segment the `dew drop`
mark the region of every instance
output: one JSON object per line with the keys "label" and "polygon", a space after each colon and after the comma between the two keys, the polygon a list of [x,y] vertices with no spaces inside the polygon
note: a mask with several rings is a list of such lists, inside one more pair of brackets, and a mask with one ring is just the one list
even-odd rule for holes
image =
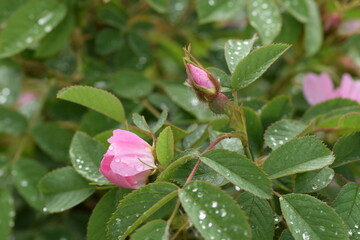
{"label": "dew drop", "polygon": [[221,212],[220,216],[223,217],[224,217],[228,214],[227,213],[224,209],[221,209],[220,212]]}
{"label": "dew drop", "polygon": [[21,186],[23,187],[27,187],[28,186],[28,182],[26,180],[22,180],[20,183]]}
{"label": "dew drop", "polygon": [[205,219],[206,217],[206,212],[204,210],[200,210],[199,213],[199,219]]}
{"label": "dew drop", "polygon": [[52,13],[48,13],[48,14],[38,20],[38,24],[41,25],[43,25],[49,21],[53,16],[53,15]]}
{"label": "dew drop", "polygon": [[310,234],[306,232],[305,231],[302,235],[302,239],[305,240],[310,240]]}
{"label": "dew drop", "polygon": [[29,37],[28,38],[27,37],[25,41],[27,42],[25,43],[30,43],[34,40],[30,37]]}
{"label": "dew drop", "polygon": [[212,201],[211,206],[212,208],[216,208],[218,206],[218,202],[214,201]]}

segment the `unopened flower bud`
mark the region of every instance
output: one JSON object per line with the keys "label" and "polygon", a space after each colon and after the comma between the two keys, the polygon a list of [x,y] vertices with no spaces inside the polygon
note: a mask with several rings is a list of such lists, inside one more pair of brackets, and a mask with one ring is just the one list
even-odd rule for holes
{"label": "unopened flower bud", "polygon": [[219,93],[220,88],[220,84],[218,80],[217,80],[215,76],[206,70],[195,66],[192,64],[186,64],[186,69],[188,77],[188,82],[189,84],[195,91],[200,100],[208,102],[213,100],[216,98]]}

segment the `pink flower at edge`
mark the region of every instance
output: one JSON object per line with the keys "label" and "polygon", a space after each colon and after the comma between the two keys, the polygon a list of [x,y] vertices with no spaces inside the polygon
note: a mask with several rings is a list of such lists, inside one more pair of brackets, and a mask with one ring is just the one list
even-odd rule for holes
{"label": "pink flower at edge", "polygon": [[17,100],[17,104],[20,106],[24,106],[30,104],[38,99],[39,96],[34,92],[28,91],[21,93],[18,99]]}
{"label": "pink flower at edge", "polygon": [[146,185],[148,178],[151,173],[153,168],[156,168],[151,146],[146,142],[135,134],[131,132],[119,129],[113,131],[113,136],[108,139],[110,145],[101,162],[99,171],[111,182],[121,187],[131,189],[137,189],[145,185]]}
{"label": "pink flower at edge", "polygon": [[334,86],[328,74],[324,73],[317,75],[313,73],[307,73],[305,77],[303,84],[303,92],[306,99],[310,105],[314,105],[327,100],[335,98],[345,98],[350,99],[356,101],[360,103],[360,81],[353,81],[349,74],[344,74],[342,78],[340,86],[334,90]]}

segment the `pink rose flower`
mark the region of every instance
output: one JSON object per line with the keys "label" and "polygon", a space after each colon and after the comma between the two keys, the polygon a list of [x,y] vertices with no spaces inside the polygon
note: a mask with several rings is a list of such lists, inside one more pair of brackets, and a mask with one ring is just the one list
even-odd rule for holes
{"label": "pink rose flower", "polygon": [[334,98],[344,98],[351,99],[360,103],[360,81],[353,81],[349,74],[344,74],[342,78],[340,86],[336,89],[334,89],[334,86],[328,74],[324,73],[317,75],[313,73],[307,73],[305,77],[303,84],[303,92],[306,99],[310,105],[314,105],[327,100]]}
{"label": "pink rose flower", "polygon": [[113,136],[108,139],[110,145],[101,162],[99,171],[111,182],[121,187],[131,189],[137,189],[145,185],[149,176],[154,168],[156,168],[151,146],[146,142],[135,134],[131,132],[123,130],[113,130]]}
{"label": "pink rose flower", "polygon": [[38,95],[34,92],[28,91],[21,93],[18,99],[17,100],[17,104],[21,107],[28,105],[34,102],[38,99]]}

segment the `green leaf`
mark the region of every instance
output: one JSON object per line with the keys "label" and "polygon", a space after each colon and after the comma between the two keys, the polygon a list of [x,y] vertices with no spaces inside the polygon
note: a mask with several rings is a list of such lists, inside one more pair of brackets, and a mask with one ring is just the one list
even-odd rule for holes
{"label": "green leaf", "polygon": [[349,183],[342,187],[340,192],[335,200],[332,205],[332,206],[348,226],[350,230],[349,229],[348,235],[349,233],[349,238],[354,240],[358,240],[360,235],[360,186],[355,183]]}
{"label": "green leaf", "polygon": [[326,187],[332,180],[334,176],[334,170],[330,168],[326,167],[319,170],[312,171],[303,173],[297,174],[296,179],[295,188],[294,192],[303,193],[313,192],[318,191]]}
{"label": "green leaf", "polygon": [[205,23],[215,21],[224,20],[232,18],[235,14],[239,13],[245,6],[246,2],[245,1],[233,0],[229,0],[225,1],[221,0],[198,0],[197,3],[196,7],[199,18],[200,23]]}
{"label": "green leaf", "polygon": [[298,121],[292,120],[281,120],[274,123],[268,127],[264,135],[264,137],[266,145],[273,149],[273,150],[277,148],[290,140],[291,140],[300,135],[303,131],[307,129],[307,125],[304,124]]}
{"label": "green leaf", "polygon": [[69,152],[70,154],[71,162],[74,168],[80,175],[89,180],[101,184],[108,184],[109,182],[99,171],[101,161],[106,150],[102,144],[86,135],[86,134],[77,131],[72,140]]}
{"label": "green leaf", "polygon": [[269,175],[269,179],[273,179],[297,173],[319,169],[331,164],[334,160],[334,156],[333,156],[331,151],[325,147],[325,146],[318,138],[310,136],[312,137],[305,137],[289,141],[272,152],[264,163],[263,168]]}
{"label": "green leaf", "polygon": [[320,11],[317,4],[314,0],[305,0],[307,5],[308,13],[308,20],[306,24],[305,25],[304,48],[305,48],[306,56],[311,56],[318,52],[321,47],[323,40],[323,30],[322,26],[321,21]]}
{"label": "green leaf", "polygon": [[63,168],[57,169],[47,174],[43,177],[39,183],[39,188],[44,196],[45,206],[43,209],[44,212],[51,212],[49,213],[60,212],[66,210],[80,203],[86,199],[95,191],[95,187],[88,184],[88,182],[79,175],[76,172],[73,168],[69,167],[65,167]]}
{"label": "green leaf", "polygon": [[153,8],[160,13],[164,13],[167,12],[169,3],[168,2],[167,0],[146,0],[147,3]]}
{"label": "green leaf", "polygon": [[[226,138],[219,142],[214,148],[215,149],[223,149],[235,152],[240,154],[244,154],[244,151],[242,143],[240,139],[236,137],[232,137],[230,138]],[[210,138],[210,142],[214,142],[216,139],[222,135],[224,134],[222,133],[214,130],[210,130],[212,131],[209,131]]]}
{"label": "green leaf", "polygon": [[277,6],[272,0],[252,0],[248,5],[248,14],[250,25],[254,27],[258,32],[263,43],[266,44],[272,43],[281,30],[282,20],[279,8]]}
{"label": "green leaf", "polygon": [[50,156],[56,160],[62,162],[69,162],[69,150],[70,144],[73,134],[69,131],[60,127],[54,123],[42,123],[32,129],[32,136],[34,137],[35,141],[40,148]]}
{"label": "green leaf", "polygon": [[230,92],[231,90],[231,83],[230,78],[227,73],[222,70],[219,69],[214,67],[208,67],[207,70],[211,72],[220,83],[221,87],[221,92]]}
{"label": "green leaf", "polygon": [[100,133],[95,136],[94,135],[94,139],[101,143],[102,144],[106,147],[109,147],[110,146],[110,142],[109,144],[108,140],[113,134],[113,130],[108,130],[104,131]]}
{"label": "green leaf", "polygon": [[[7,59],[5,60],[0,60],[0,101],[3,107],[4,106],[10,106],[15,103],[19,95],[19,93],[21,89],[21,84],[23,77],[20,66],[11,61]],[[1,10],[1,5],[4,1],[1,1],[0,2],[0,8]],[[9,1],[5,1],[6,2],[11,2]],[[0,112],[2,111],[1,109]]]}
{"label": "green leaf", "polygon": [[[275,38],[274,42],[286,43],[288,44],[297,45],[303,31],[303,24],[296,20],[295,18],[290,15],[286,13],[282,13],[282,19],[283,25],[282,23],[282,28],[278,36]],[[300,94],[296,95],[300,97]]]}
{"label": "green leaf", "polygon": [[338,240],[344,240],[348,239],[348,236],[346,227],[342,220],[336,212],[322,201],[308,195],[298,194],[289,194],[281,197],[280,200],[281,209],[288,225],[290,231],[296,240],[308,240],[312,239],[317,240],[325,239]]}
{"label": "green leaf", "polygon": [[7,108],[0,105],[0,133],[6,133],[13,134],[17,136],[20,136],[26,129],[27,125],[27,121],[25,117],[21,114],[13,110]]}
{"label": "green leaf", "polygon": [[116,4],[112,2],[110,2],[110,3],[100,8],[98,14],[99,19],[105,23],[109,25],[117,28],[121,30],[122,30],[126,27],[127,19],[126,13],[124,9],[119,6],[121,4]]}
{"label": "green leaf", "polygon": [[106,235],[107,223],[111,217],[113,212],[115,211],[119,201],[121,199],[132,190],[121,188],[116,188],[118,189],[113,189],[106,193],[100,200],[92,212],[87,227],[87,240],[106,240]]}
{"label": "green leaf", "polygon": [[10,158],[8,156],[1,154],[0,155],[0,188],[3,187],[7,186],[7,179],[9,175]]}
{"label": "green leaf", "polygon": [[299,21],[305,23],[308,21],[308,8],[306,0],[279,0],[278,2],[294,17]]}
{"label": "green leaf", "polygon": [[151,127],[152,131],[155,133],[163,126],[167,119],[168,115],[168,111],[166,110],[164,110],[159,117],[158,122],[157,120],[156,124]]}
{"label": "green leaf", "polygon": [[[336,115],[328,118],[324,120],[319,120],[319,122],[317,125],[318,128],[334,128],[338,130],[338,132],[343,133],[349,133],[354,132],[358,130],[360,130],[357,123],[358,119],[357,120],[359,114],[354,113],[356,114],[349,113],[349,114],[340,115]],[[347,126],[347,124],[343,124],[343,119],[350,120],[350,122]],[[319,117],[318,119],[322,119],[326,117],[323,117],[323,118]]]}
{"label": "green leaf", "polygon": [[76,103],[84,106],[99,112],[117,121],[121,122],[125,122],[125,115],[123,107],[119,99],[115,97],[115,96],[108,92],[103,90],[85,86],[73,86],[71,87],[62,89],[58,94],[57,97],[61,99]]}
{"label": "green leaf", "polygon": [[280,240],[294,240],[294,239],[289,230],[290,229],[285,229],[282,233],[279,239]]}
{"label": "green leaf", "polygon": [[151,81],[140,73],[135,71],[129,70],[122,70],[114,74],[111,78],[114,92],[121,97],[128,98],[128,99],[141,98],[146,96],[150,94],[153,88],[153,85]]}
{"label": "green leaf", "polygon": [[157,140],[156,147],[156,152],[157,158],[161,165],[165,167],[167,166],[173,161],[174,157],[174,139],[173,134],[170,127],[166,127],[160,134]]}
{"label": "green leaf", "polygon": [[151,132],[151,130],[145,119],[145,117],[140,115],[141,114],[136,113],[133,113],[132,118],[133,123],[138,127],[146,132]]}
{"label": "green leaf", "polygon": [[335,156],[335,160],[332,166],[334,167],[338,167],[351,162],[358,161],[360,160],[360,147],[359,149],[360,141],[360,132],[358,132],[353,134],[341,137],[336,143],[334,146],[333,151]]}
{"label": "green leaf", "polygon": [[338,126],[341,130],[343,130],[342,132],[346,133],[350,133],[358,131],[360,131],[360,113],[358,112],[354,112],[356,113],[350,113],[346,114],[339,119]]}
{"label": "green leaf", "polygon": [[[196,172],[192,179],[194,180],[207,182],[217,186],[222,186],[230,182],[223,176],[205,164],[204,163],[200,163]],[[190,159],[192,160],[186,162],[182,167],[177,169],[173,177],[173,181],[177,183],[181,186],[183,186],[188,178],[188,177],[195,165],[197,161],[197,159]]]}
{"label": "green leaf", "polygon": [[241,209],[230,196],[216,187],[208,183],[195,181],[187,184],[183,189],[179,190],[179,198],[184,209],[197,229],[206,240],[215,239],[251,239],[251,230],[247,218]]}
{"label": "green leaf", "polygon": [[196,130],[192,130],[192,132],[184,138],[183,142],[183,146],[186,148],[194,147],[195,146],[204,140],[206,140],[203,138],[205,138],[207,133],[208,125],[204,124],[198,126],[195,124],[193,125],[192,125],[195,129]]}
{"label": "green leaf", "polygon": [[287,96],[280,96],[273,99],[268,103],[264,106],[261,112],[261,118],[264,129],[265,129],[270,125],[275,122],[282,119],[291,118],[291,117],[293,113],[293,106],[289,97]]}
{"label": "green leaf", "polygon": [[169,0],[168,15],[169,19],[173,22],[175,22],[181,19],[181,17],[187,10],[189,5],[189,1],[187,0]]}
{"label": "green leaf", "polygon": [[107,236],[109,240],[125,239],[130,234],[151,215],[171,200],[177,195],[177,186],[169,183],[154,183],[145,186],[129,194],[122,200],[120,202],[116,210],[108,223]]}
{"label": "green leaf", "polygon": [[28,203],[30,205],[36,209],[40,210],[44,207],[43,197],[37,186],[42,177],[47,173],[46,169],[39,163],[31,159],[21,158],[13,165],[12,173],[14,182],[17,189],[20,194]]}
{"label": "green leaf", "polygon": [[23,4],[27,1],[25,0],[6,0],[4,1],[0,1],[0,22],[5,22],[13,13],[13,12]]}
{"label": "green leaf", "polygon": [[264,46],[257,49],[253,51],[242,60],[239,62],[234,71],[231,80],[231,84],[234,89],[238,90],[244,88],[253,82],[257,79],[289,48],[289,45],[283,44],[274,44],[272,45]]}
{"label": "green leaf", "polygon": [[38,48],[36,49],[35,53],[35,57],[38,58],[47,58],[52,56],[59,52],[69,40],[71,36],[72,31],[74,27],[74,23],[75,23],[73,14],[72,13],[68,13],[64,19],[60,22],[58,26],[42,39]]}
{"label": "green leaf", "polygon": [[329,122],[334,122],[335,119],[338,119],[343,115],[347,114],[360,112],[360,105],[354,105],[356,106],[342,107],[337,109],[331,110],[328,112],[317,117],[316,119],[319,125],[325,125]]}
{"label": "green leaf", "polygon": [[263,127],[260,118],[257,113],[253,110],[249,108],[245,107],[244,109],[244,113],[246,125],[246,130],[248,139],[248,143],[253,154],[257,156],[259,153],[263,145]]}
{"label": "green leaf", "polygon": [[303,120],[307,122],[318,116],[329,113],[330,112],[339,109],[349,107],[356,106],[359,104],[358,103],[350,99],[336,98],[337,99],[332,99],[318,104],[311,107],[305,112],[303,116]]}
{"label": "green leaf", "polygon": [[207,121],[215,118],[217,116],[209,110],[208,106],[205,105],[205,103],[199,101],[195,93],[188,87],[182,85],[176,84],[167,84],[164,88],[167,94],[171,99],[174,102],[179,106],[197,118],[198,120],[203,121]]}
{"label": "green leaf", "polygon": [[33,1],[29,1],[16,10],[7,22],[6,27],[1,31],[0,38],[0,58],[8,57],[20,52],[42,38],[56,26],[57,26],[64,17],[66,13],[66,7],[64,2],[55,0],[35,0]]}
{"label": "green leaf", "polygon": [[82,117],[79,130],[88,134],[91,136],[94,136],[110,129],[116,129],[121,128],[121,124],[119,122],[112,119],[98,112],[90,110],[91,111],[86,112]]}
{"label": "green leaf", "polygon": [[145,235],[147,239],[161,240],[165,240],[169,239],[169,234],[167,222],[162,220],[155,220],[146,224],[138,230],[131,236],[131,240],[143,240]]}
{"label": "green leaf", "polygon": [[1,205],[0,212],[0,239],[9,239],[11,231],[11,229],[14,225],[14,219],[15,215],[14,202],[13,198],[9,191],[5,188],[0,188],[0,207]]}
{"label": "green leaf", "polygon": [[235,185],[258,196],[262,198],[271,198],[272,194],[271,183],[264,172],[259,168],[256,164],[245,157],[239,154],[225,150],[217,149],[219,150],[212,150],[208,152],[201,156],[201,161],[210,167],[223,176]]}
{"label": "green leaf", "polygon": [[174,142],[176,143],[183,139],[183,138],[189,134],[188,132],[184,130],[173,125],[170,125],[171,128],[174,136]]}
{"label": "green leaf", "polygon": [[95,51],[100,55],[107,55],[113,53],[121,47],[124,43],[125,39],[123,33],[116,29],[110,28],[106,28],[97,33],[95,40]]}
{"label": "green leaf", "polygon": [[227,65],[231,73],[233,73],[235,69],[239,62],[247,56],[251,50],[255,41],[256,41],[256,35],[254,35],[253,38],[244,40],[229,40],[225,43],[225,47],[224,48]]}
{"label": "green leaf", "polygon": [[157,178],[156,182],[163,181],[170,181],[170,180],[174,175],[176,170],[178,169],[188,161],[192,159],[196,159],[199,157],[199,153],[198,152],[191,149],[187,151],[186,151],[179,157],[168,166],[167,167],[164,171],[161,172]]}
{"label": "green leaf", "polygon": [[238,203],[245,212],[249,218],[249,222],[251,226],[252,232],[253,240],[272,240],[274,235],[274,213],[269,203],[265,200],[257,197],[251,193],[245,192],[236,199]]}

